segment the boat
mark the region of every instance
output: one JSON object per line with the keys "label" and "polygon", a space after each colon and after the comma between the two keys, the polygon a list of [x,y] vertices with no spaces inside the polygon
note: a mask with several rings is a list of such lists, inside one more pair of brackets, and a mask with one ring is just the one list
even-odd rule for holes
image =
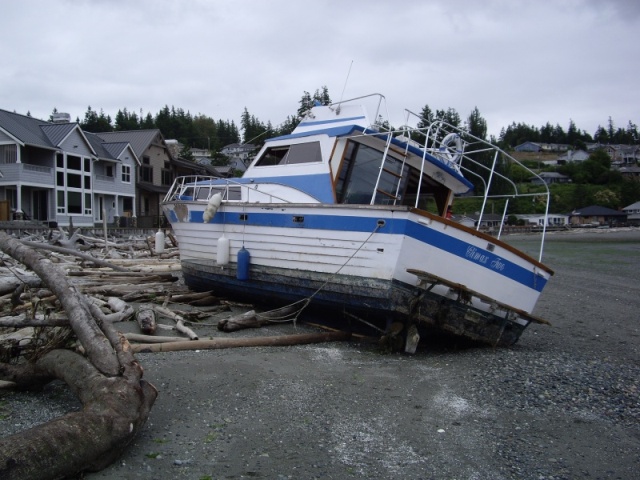
{"label": "boat", "polygon": [[[323,311],[339,328],[350,329],[355,322],[382,338],[392,334],[403,340],[405,351],[414,351],[421,337],[443,333],[494,346],[513,345],[530,323],[548,323],[532,313],[538,298],[554,272],[542,263],[544,230],[536,254],[519,251],[500,237],[511,199],[532,194],[520,191],[504,172],[518,161],[499,148],[463,129],[437,119],[430,123],[405,109],[405,125],[395,129],[382,119],[387,100],[379,93],[326,105],[316,105],[309,110],[292,133],[267,139],[241,178],[222,178],[194,176],[176,178],[161,205],[178,241],[184,282],[192,289],[276,307],[295,306]],[[482,205],[476,224],[468,227],[451,216],[451,208],[457,196],[476,196]],[[485,229],[488,206],[498,198],[504,203],[504,214],[492,232]],[[544,201],[545,194],[537,193],[530,201]],[[376,114],[368,116],[372,104]],[[550,203],[547,189],[546,212]]]}

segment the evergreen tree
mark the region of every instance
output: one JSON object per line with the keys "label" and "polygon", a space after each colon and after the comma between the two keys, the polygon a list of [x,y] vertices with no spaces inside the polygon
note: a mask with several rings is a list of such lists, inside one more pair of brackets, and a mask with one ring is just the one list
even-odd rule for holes
{"label": "evergreen tree", "polygon": [[610,139],[610,138],[607,132],[603,127],[599,125],[594,135],[594,141],[600,144],[608,144]]}
{"label": "evergreen tree", "polygon": [[476,105],[472,111],[469,116],[467,120],[466,126],[466,130],[472,135],[481,139],[486,139],[487,131],[487,124],[486,120],[482,117],[479,110]]}
{"label": "evergreen tree", "polygon": [[105,114],[103,110],[101,109],[99,114],[89,106],[85,113],[84,120],[80,122],[80,125],[83,130],[93,133],[104,132],[111,132],[113,129],[111,118]]}

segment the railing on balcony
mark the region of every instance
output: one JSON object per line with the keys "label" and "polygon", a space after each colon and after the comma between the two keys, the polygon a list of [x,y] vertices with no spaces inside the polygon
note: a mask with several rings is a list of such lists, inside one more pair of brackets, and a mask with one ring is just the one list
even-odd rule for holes
{"label": "railing on balcony", "polygon": [[0,180],[4,183],[31,182],[36,182],[42,184],[49,184],[53,186],[55,181],[53,173],[53,168],[44,166],[21,163],[9,163],[0,165],[0,170],[2,173],[2,177]]}

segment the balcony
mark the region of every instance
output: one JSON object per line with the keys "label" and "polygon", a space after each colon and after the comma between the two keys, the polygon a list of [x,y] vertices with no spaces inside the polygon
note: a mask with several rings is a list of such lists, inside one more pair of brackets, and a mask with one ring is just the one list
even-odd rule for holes
{"label": "balcony", "polygon": [[0,164],[0,171],[3,175],[0,179],[0,184],[12,184],[25,183],[40,184],[44,186],[49,186],[53,187],[55,184],[55,177],[53,173],[53,168],[43,166],[21,163],[11,163],[7,164]]}

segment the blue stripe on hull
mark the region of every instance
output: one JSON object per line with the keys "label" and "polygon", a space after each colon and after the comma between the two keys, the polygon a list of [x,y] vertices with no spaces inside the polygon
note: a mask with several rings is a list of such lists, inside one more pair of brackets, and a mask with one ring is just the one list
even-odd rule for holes
{"label": "blue stripe on hull", "polygon": [[[377,229],[378,234],[403,234],[420,242],[427,244],[480,266],[539,292],[543,290],[547,281],[544,277],[536,274],[485,249],[481,249],[466,242],[407,219],[384,218],[385,225]],[[302,222],[294,222],[294,216],[290,213],[264,212],[230,212],[222,209],[210,223],[282,228],[298,228],[324,230],[333,230],[343,232],[374,232],[379,218],[338,215],[321,215],[304,212]],[[190,222],[195,223],[203,223],[202,212],[190,211]],[[174,213],[170,211],[172,222],[177,221]],[[241,215],[246,215],[247,221],[241,220]]]}

